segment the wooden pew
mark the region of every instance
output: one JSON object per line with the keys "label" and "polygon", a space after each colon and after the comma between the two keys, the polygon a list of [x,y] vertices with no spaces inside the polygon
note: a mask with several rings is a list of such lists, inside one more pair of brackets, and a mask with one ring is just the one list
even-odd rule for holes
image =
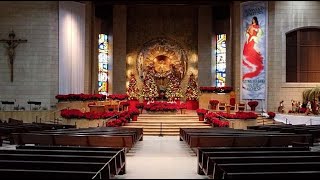
{"label": "wooden pew", "polygon": [[229,173],[243,173],[262,172],[285,172],[306,171],[318,171],[320,167],[320,162],[292,162],[278,163],[274,162],[276,163],[248,163],[226,164],[218,164],[213,175],[213,179],[222,179]]}

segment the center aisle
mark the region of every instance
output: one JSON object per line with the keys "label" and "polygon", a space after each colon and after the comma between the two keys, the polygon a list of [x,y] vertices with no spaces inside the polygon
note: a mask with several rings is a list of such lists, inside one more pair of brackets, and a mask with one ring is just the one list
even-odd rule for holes
{"label": "center aisle", "polygon": [[209,179],[205,176],[197,175],[197,156],[183,141],[179,141],[179,136],[166,136],[162,137],[152,136],[143,136],[144,141],[139,141],[130,151],[127,155],[126,164],[126,174],[124,175],[117,176],[116,179]]}

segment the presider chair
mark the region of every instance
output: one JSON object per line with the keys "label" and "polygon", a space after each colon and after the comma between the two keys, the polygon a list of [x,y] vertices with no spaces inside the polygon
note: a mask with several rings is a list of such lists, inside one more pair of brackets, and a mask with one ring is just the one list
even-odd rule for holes
{"label": "presider chair", "polygon": [[219,105],[219,110],[221,110],[225,111],[226,109],[226,103],[222,102],[220,102]]}

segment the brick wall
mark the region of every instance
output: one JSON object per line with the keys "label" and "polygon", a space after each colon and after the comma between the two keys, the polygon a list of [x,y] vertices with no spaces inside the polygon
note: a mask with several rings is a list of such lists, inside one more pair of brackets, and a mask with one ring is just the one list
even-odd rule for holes
{"label": "brick wall", "polygon": [[20,44],[16,49],[16,54],[14,62],[14,81],[10,83],[10,72],[8,58],[3,44],[0,45],[0,101],[8,100],[11,101],[16,99],[16,105],[25,106],[27,109],[27,100],[41,101],[43,105],[49,108],[50,106],[55,104],[56,101],[54,96],[58,93],[58,2],[32,1],[0,1],[0,39],[7,39],[9,31],[12,29],[16,32],[16,38],[27,39],[27,43]]}

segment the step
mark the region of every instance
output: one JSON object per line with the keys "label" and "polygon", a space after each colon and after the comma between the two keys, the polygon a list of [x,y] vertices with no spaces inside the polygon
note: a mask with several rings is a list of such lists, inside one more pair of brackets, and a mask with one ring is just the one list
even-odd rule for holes
{"label": "step", "polygon": [[178,125],[205,125],[205,123],[201,122],[192,122],[188,123],[184,122],[185,123],[169,122],[161,123],[157,122],[136,122],[138,123],[134,122],[131,122],[126,124],[130,124],[142,125],[155,126],[160,126],[162,124],[162,126],[169,125],[177,126]]}
{"label": "step", "polygon": [[[181,134],[179,132],[173,133],[175,132],[167,132],[169,133],[163,132],[165,133],[160,133],[164,136],[178,136]],[[149,136],[158,136],[161,134],[159,133],[151,132],[147,132],[142,135],[146,136],[144,135]]]}
{"label": "step", "polygon": [[162,126],[158,125],[149,125],[141,124],[143,125],[139,124],[127,124],[129,123],[125,124],[125,126],[138,126],[143,127],[154,128],[158,128],[163,127],[161,128],[166,128],[173,127],[171,128],[182,127],[187,127],[185,126],[192,127],[200,127],[211,126],[208,124],[198,124],[194,125],[186,124],[175,124],[177,125],[173,124],[163,125]]}
{"label": "step", "polygon": [[[173,129],[188,128],[211,128],[211,126],[185,126],[173,127],[167,126],[169,127],[162,127],[162,129]],[[160,127],[154,127],[138,126],[124,126],[122,127],[131,128],[136,128],[151,129],[160,129]]]}
{"label": "step", "polygon": [[147,119],[139,119],[136,121],[134,122],[147,122],[145,123],[150,122],[199,122],[199,119],[151,119],[153,120]]}

